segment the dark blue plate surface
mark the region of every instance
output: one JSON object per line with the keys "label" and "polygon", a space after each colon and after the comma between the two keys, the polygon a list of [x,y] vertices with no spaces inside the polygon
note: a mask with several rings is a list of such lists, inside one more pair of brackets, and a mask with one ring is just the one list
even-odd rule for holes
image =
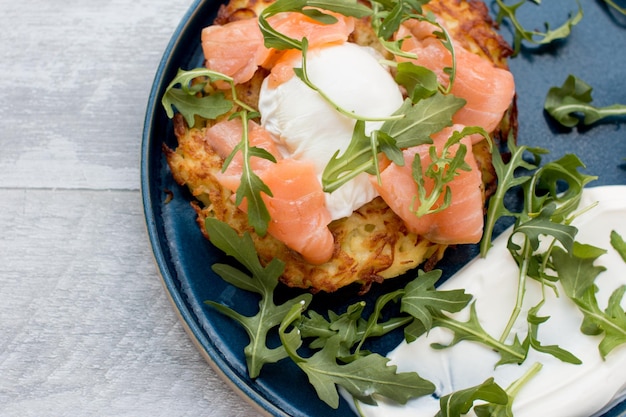
{"label": "dark blue plate surface", "polygon": [[[243,350],[248,341],[244,330],[203,303],[212,300],[241,309],[244,314],[255,314],[256,296],[233,288],[211,272],[210,266],[217,261],[224,261],[224,256],[202,237],[195,222],[195,214],[189,205],[190,195],[173,181],[161,150],[163,143],[175,148],[176,143],[171,123],[160,105],[161,96],[179,68],[189,69],[203,65],[200,44],[200,29],[212,23],[221,1],[198,0],[192,6],[175,32],[158,68],[148,104],[143,135],[141,177],[146,221],[154,253],[167,291],[192,339],[210,363],[240,391],[267,414],[275,416],[354,416],[344,401],[337,410],[332,410],[317,399],[304,374],[286,359],[278,365],[264,367],[260,377],[253,381],[247,375]],[[589,128],[563,129],[554,124],[542,111],[545,94],[551,86],[561,85],[569,73],[575,74],[593,86],[596,105],[626,103],[626,54],[622,49],[626,42],[626,19],[614,13],[600,1],[586,0],[583,5],[585,16],[569,39],[547,47],[525,49],[522,54],[509,62],[517,83],[520,128],[518,143],[548,148],[551,152],[547,159],[559,157],[566,153],[577,153],[587,166],[587,173],[600,176],[595,185],[626,184],[626,118],[605,121]],[[522,8],[520,15],[530,27],[542,28],[546,20],[553,27],[560,25],[577,6],[575,1],[553,0],[539,7],[529,3]],[[313,307],[322,312],[330,308],[338,312],[358,299],[352,286],[332,295],[316,295]],[[475,246],[464,246],[449,251],[444,262],[439,265],[444,271],[447,278],[478,253]],[[393,348],[401,339],[401,334],[390,334],[368,348],[384,353]],[[626,401],[604,415],[610,417],[626,415]],[[391,281],[385,284],[385,291],[404,284],[409,277]],[[375,286],[365,299],[370,304],[382,291]],[[292,296],[294,291],[282,288],[279,297]],[[506,26],[502,28],[504,36],[509,36]],[[167,203],[170,191],[174,197]]]}

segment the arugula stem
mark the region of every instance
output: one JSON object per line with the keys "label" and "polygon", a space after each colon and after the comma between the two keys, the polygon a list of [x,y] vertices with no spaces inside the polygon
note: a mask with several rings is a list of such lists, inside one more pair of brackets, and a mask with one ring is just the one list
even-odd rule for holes
{"label": "arugula stem", "polygon": [[539,362],[535,362],[521,377],[509,385],[506,389],[506,391],[509,396],[514,398],[522,387],[531,379],[542,369],[543,365]]}
{"label": "arugula stem", "polygon": [[382,336],[392,331],[405,326],[413,321],[415,319],[411,316],[404,317],[399,317],[391,319],[386,322],[382,324],[378,324],[375,331],[370,331],[362,330],[357,332],[356,335],[361,341],[359,348],[364,342],[363,336],[366,335],[369,337],[375,337]]}
{"label": "arugula stem", "polygon": [[471,335],[478,340],[479,340],[484,344],[493,348],[499,352],[506,352],[514,357],[519,358],[520,362],[525,359],[525,355],[519,352],[507,345],[502,341],[497,340],[485,333],[479,331],[470,326],[466,326],[465,324],[450,318],[443,316],[435,319],[441,326],[454,331],[460,330]]}
{"label": "arugula stem", "polygon": [[517,167],[516,161],[522,159],[522,155],[527,148],[523,146],[517,148],[517,152],[513,152],[511,163],[504,165],[499,156],[499,150],[491,140],[491,150],[494,166],[501,167],[497,172],[498,180],[499,184],[494,195],[492,195],[489,201],[483,235],[480,244],[480,256],[485,258],[493,242],[491,242],[496,223],[499,217],[500,208],[504,206],[504,201],[508,188],[502,185],[512,182],[515,176],[515,170]]}
{"label": "arugula stem", "polygon": [[365,417],[365,415],[361,407],[361,403],[356,397],[352,397],[353,399],[353,404],[356,411],[359,417]]}
{"label": "arugula stem", "polygon": [[294,68],[295,73],[307,86],[313,90],[339,113],[347,117],[352,119],[373,122],[381,122],[397,120],[404,118],[404,114],[399,114],[387,116],[377,116],[371,117],[359,115],[343,108],[337,104],[320,88],[313,83],[308,76],[307,69],[307,59],[308,43],[307,38],[303,38],[302,43],[302,64],[301,68]]}
{"label": "arugula stem", "polygon": [[620,13],[626,15],[626,8],[620,7],[617,3],[612,0],[604,0],[609,6],[613,8]]}
{"label": "arugula stem", "polygon": [[323,192],[331,192],[336,190],[363,172],[364,172],[372,166],[372,161],[369,161],[352,168],[350,172],[338,178],[334,181],[324,182],[323,187]]}
{"label": "arugula stem", "polygon": [[522,307],[526,291],[527,271],[528,271],[529,259],[532,253],[531,246],[527,237],[525,237],[523,248],[523,253],[522,257],[523,261],[519,267],[518,284],[515,306],[505,328],[500,337],[499,341],[503,343],[508,337],[513,327],[521,312]]}

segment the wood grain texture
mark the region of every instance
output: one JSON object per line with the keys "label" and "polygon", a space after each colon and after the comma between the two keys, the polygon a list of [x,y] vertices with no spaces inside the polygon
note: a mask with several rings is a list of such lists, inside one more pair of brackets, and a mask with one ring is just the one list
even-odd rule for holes
{"label": "wood grain texture", "polygon": [[139,160],[142,127],[148,95],[159,60],[171,36],[192,1],[138,0],[53,1],[33,0],[22,2],[0,0],[0,131],[0,264],[0,416],[204,416],[237,417],[257,415],[253,408],[230,389],[206,363],[184,331],[162,288],[145,228],[139,188]]}

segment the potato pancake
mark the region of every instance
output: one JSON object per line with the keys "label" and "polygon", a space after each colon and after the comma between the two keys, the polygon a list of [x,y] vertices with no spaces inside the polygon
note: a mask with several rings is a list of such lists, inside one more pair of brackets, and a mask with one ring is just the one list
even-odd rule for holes
{"label": "potato pancake", "polygon": [[[168,164],[177,183],[188,188],[195,199],[191,204],[197,214],[198,226],[208,239],[204,226],[205,218],[212,217],[224,221],[240,233],[248,232],[252,237],[260,259],[264,264],[275,258],[285,262],[285,269],[280,281],[289,286],[318,291],[331,292],[353,283],[359,284],[361,293],[367,291],[373,283],[379,283],[386,279],[395,277],[421,265],[424,270],[432,269],[443,257],[448,245],[434,242],[408,230],[403,220],[379,197],[360,207],[349,216],[332,221],[328,226],[334,240],[332,256],[326,263],[314,264],[305,261],[301,254],[289,248],[281,241],[269,234],[259,237],[248,223],[247,215],[234,204],[232,191],[224,188],[217,177],[225,161],[206,139],[206,132],[215,122],[198,119],[194,128],[189,128],[182,116],[178,113],[174,118],[174,130],[179,145],[174,149],[163,147]],[[481,1],[432,0],[424,8],[433,12],[445,25],[453,39],[469,51],[489,61],[497,68],[507,69],[506,59],[511,53],[511,49],[498,33],[485,5]],[[233,0],[220,8],[215,24],[220,25],[257,16],[272,1]],[[490,145],[484,140],[472,145],[472,150],[482,177],[482,206],[496,188],[496,176],[491,162]],[[257,109],[262,81],[268,76],[268,70],[259,67],[250,80],[236,86],[237,95],[248,105]],[[389,53],[383,48],[367,19],[356,20],[354,29],[349,38],[349,42],[372,47],[388,57]],[[515,102],[513,98],[498,127],[491,134],[494,141],[502,142],[515,133],[517,124]]]}

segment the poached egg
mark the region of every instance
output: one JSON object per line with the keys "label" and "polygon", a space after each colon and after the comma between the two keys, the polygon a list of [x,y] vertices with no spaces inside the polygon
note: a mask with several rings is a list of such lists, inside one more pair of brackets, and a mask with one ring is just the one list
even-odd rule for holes
{"label": "poached egg", "polygon": [[[342,154],[350,143],[356,120],[341,114],[329,103],[297,77],[293,77],[273,88],[269,86],[268,78],[263,82],[259,98],[259,110],[263,127],[273,135],[284,157],[313,161],[320,181],[325,167],[336,153]],[[318,87],[338,106],[357,115],[372,118],[388,117],[404,103],[401,90],[387,69],[380,62],[381,58],[373,49],[350,43],[344,43],[311,50],[307,54],[307,73],[311,82]],[[332,193],[325,193],[326,205],[333,220],[351,215],[353,211],[375,198],[378,194],[370,182],[368,174],[362,173]],[[365,130],[367,135],[380,127],[383,122],[366,122]],[[301,58],[296,58],[292,67],[301,67]]]}

